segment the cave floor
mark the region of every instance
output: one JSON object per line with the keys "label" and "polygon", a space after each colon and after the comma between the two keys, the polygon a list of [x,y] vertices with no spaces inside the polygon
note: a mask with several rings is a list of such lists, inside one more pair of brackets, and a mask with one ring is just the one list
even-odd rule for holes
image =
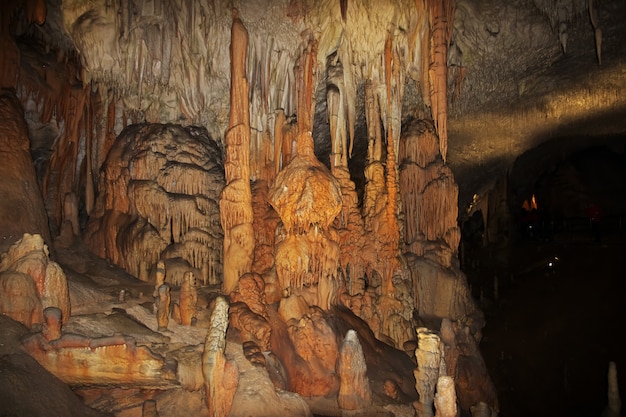
{"label": "cave floor", "polygon": [[[624,325],[626,318],[626,234],[613,233],[605,235],[600,243],[596,242],[585,232],[574,234],[559,234],[546,239],[527,240],[506,248],[484,248],[475,253],[473,267],[465,271],[476,298],[481,300],[486,319],[481,348],[489,371],[498,392],[501,417],[571,415],[600,416],[607,403],[607,375],[609,360],[617,363],[618,376],[626,374],[626,341]],[[620,397],[625,398],[626,378],[622,377]],[[556,266],[550,269],[546,264],[556,257]],[[494,283],[497,275],[497,296],[494,290]]]}

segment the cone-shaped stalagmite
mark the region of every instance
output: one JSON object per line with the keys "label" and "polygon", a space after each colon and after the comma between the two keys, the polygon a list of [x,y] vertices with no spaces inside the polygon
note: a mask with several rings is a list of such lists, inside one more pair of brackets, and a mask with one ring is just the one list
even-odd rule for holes
{"label": "cone-shaped stalagmite", "polygon": [[340,386],[338,396],[338,404],[342,409],[353,410],[365,408],[371,404],[372,399],[372,395],[366,374],[367,368],[361,345],[355,331],[349,329],[341,346],[337,367],[337,371],[340,381]]}

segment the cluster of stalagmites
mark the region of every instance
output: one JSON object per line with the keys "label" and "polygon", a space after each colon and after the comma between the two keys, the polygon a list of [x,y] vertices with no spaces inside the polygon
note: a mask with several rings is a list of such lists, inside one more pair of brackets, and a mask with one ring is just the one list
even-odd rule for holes
{"label": "cluster of stalagmites", "polygon": [[222,272],[222,245],[223,233],[220,224],[218,202],[224,183],[221,146],[209,137],[205,129],[194,127],[183,128],[176,125],[146,124],[130,126],[117,138],[102,169],[98,187],[100,191],[94,211],[90,216],[84,237],[92,252],[115,263],[143,281],[149,281],[151,272],[159,260],[164,260],[170,271],[169,277],[175,285],[180,285],[187,270],[192,269],[196,277],[206,284],[217,284]]}

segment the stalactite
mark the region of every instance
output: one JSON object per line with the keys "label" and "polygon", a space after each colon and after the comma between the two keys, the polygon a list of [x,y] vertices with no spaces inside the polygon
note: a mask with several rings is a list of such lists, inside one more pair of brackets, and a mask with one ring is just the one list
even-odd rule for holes
{"label": "stalactite", "polygon": [[452,25],[454,14],[454,0],[432,1],[428,1],[431,32],[431,41],[429,75],[429,79],[432,116],[435,124],[440,141],[440,152],[445,163],[447,159],[448,140],[447,127],[447,118],[448,114],[447,105],[447,59],[448,55],[447,51],[451,37]]}
{"label": "stalactite", "polygon": [[316,84],[317,52],[317,42],[313,36],[309,35],[306,46],[300,58],[298,70],[298,90],[297,94],[298,112],[298,133],[309,132],[313,130],[313,121],[315,110],[315,100],[314,91]]}
{"label": "stalactite", "polygon": [[223,291],[228,294],[234,289],[240,276],[250,271],[252,266],[254,245],[253,215],[251,202],[249,152],[250,148],[250,127],[248,103],[248,82],[245,76],[246,54],[249,35],[235,11],[233,18],[231,33],[231,106],[229,128],[225,138],[226,149],[225,162],[225,171],[226,185],[220,198],[220,215],[224,232],[224,274]]}

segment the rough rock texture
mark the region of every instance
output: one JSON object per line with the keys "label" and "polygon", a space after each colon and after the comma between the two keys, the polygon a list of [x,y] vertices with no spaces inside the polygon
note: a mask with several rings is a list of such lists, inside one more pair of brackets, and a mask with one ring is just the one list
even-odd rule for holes
{"label": "rough rock texture", "polygon": [[226,184],[220,197],[220,209],[221,223],[224,230],[224,271],[223,290],[227,295],[234,289],[240,276],[251,271],[254,254],[254,237],[252,200],[250,184],[250,136],[249,85],[246,76],[246,58],[248,43],[248,34],[236,11],[233,16],[230,47],[230,73],[231,77],[229,129],[225,136],[225,159],[224,163]]}
{"label": "rough rock texture", "polygon": [[198,278],[206,283],[221,274],[222,240],[223,235],[219,220],[218,198],[224,184],[224,176],[220,145],[209,137],[205,129],[196,127],[183,128],[175,125],[146,124],[130,126],[116,140],[102,169],[98,187],[100,192],[85,232],[85,239],[93,252],[99,256],[108,259],[142,280],[147,281],[152,267],[161,259],[182,258],[188,265],[203,272]]}
{"label": "rough rock texture", "polygon": [[134,338],[121,335],[116,335],[109,337],[93,338],[72,334],[66,334],[57,340],[47,341],[41,333],[36,333],[23,340],[23,348],[46,369],[67,384],[75,386],[86,385],[126,385],[150,387],[166,387],[176,384],[175,375],[172,369],[166,367],[163,358],[153,353],[145,346],[137,346]]}
{"label": "rough rock texture", "polygon": [[340,385],[338,395],[338,404],[342,409],[351,410],[363,409],[371,405],[372,399],[372,395],[367,377],[367,368],[363,352],[357,334],[354,330],[349,330],[342,343],[340,349],[339,358],[337,362],[337,371],[340,381]]}
{"label": "rough rock texture", "polygon": [[2,89],[0,93],[0,152],[2,159],[0,166],[0,194],[2,198],[0,202],[0,253],[4,252],[25,233],[42,235],[48,245],[52,243],[48,226],[48,220],[32,159],[27,125],[24,119],[24,111],[14,92]]}
{"label": "rough rock texture", "polygon": [[86,417],[102,417],[111,415],[94,410],[84,405],[80,398],[57,378],[43,368],[37,361],[21,350],[19,339],[27,334],[28,330],[24,326],[4,315],[0,315],[0,372],[2,376],[0,380],[0,415],[9,416],[21,416],[44,417],[49,416]]}
{"label": "rough rock texture", "polygon": [[27,233],[9,248],[7,252],[2,254],[0,261],[0,280],[4,294],[1,298],[2,312],[30,327],[31,324],[43,322],[43,309],[50,307],[57,307],[61,311],[63,323],[69,319],[71,310],[69,290],[66,277],[60,266],[49,258],[48,248],[40,235],[31,235]]}
{"label": "rough rock texture", "polygon": [[[339,355],[339,348],[335,334],[326,319],[324,312],[317,307],[311,307],[307,313],[298,319],[292,319],[287,323],[289,337],[299,358],[305,362],[305,371],[300,373],[295,380],[291,380],[296,392],[303,396],[326,396],[337,393],[339,386],[339,379],[336,373],[336,365]],[[286,363],[288,368],[294,364]]]}
{"label": "rough rock texture", "polygon": [[206,400],[210,417],[225,417],[229,416],[234,395],[239,383],[238,372],[236,365],[225,357],[226,335],[228,324],[229,304],[224,298],[218,297],[215,301],[215,306],[210,318],[209,331],[206,338],[202,360],[202,371],[205,380],[206,394]]}
{"label": "rough rock texture", "polygon": [[[445,374],[445,364],[442,360],[444,347],[437,334],[424,328],[417,329],[418,347],[415,353],[417,364],[417,368],[414,372],[416,381],[416,388],[419,394],[419,402],[414,403],[418,417],[433,417],[436,386],[440,375]],[[442,365],[444,372],[442,372]]]}
{"label": "rough rock texture", "polygon": [[299,134],[298,140],[297,154],[291,161],[278,175],[268,195],[268,200],[281,218],[283,231],[276,243],[275,263],[278,280],[282,289],[304,297],[309,304],[328,309],[333,302],[339,287],[337,272],[340,254],[336,236],[329,227],[342,208],[341,191],[338,183],[325,166],[318,161],[313,152],[313,142],[309,132]]}

